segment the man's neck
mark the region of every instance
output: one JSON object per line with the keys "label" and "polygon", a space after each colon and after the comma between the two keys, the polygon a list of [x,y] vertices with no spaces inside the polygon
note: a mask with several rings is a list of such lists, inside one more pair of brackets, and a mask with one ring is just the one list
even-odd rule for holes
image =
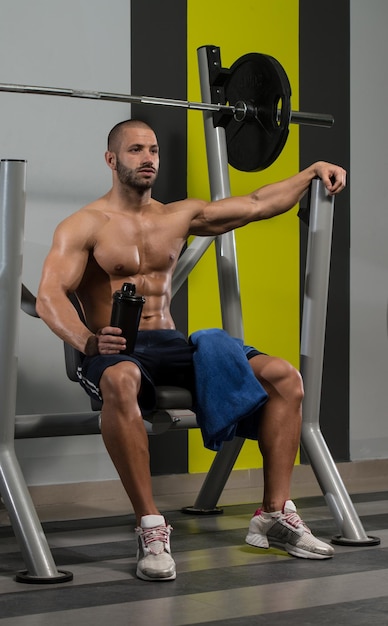
{"label": "man's neck", "polygon": [[111,199],[124,208],[132,207],[130,209],[140,209],[145,206],[150,204],[152,199],[151,192],[152,192],[151,188],[147,189],[143,189],[135,188],[119,184],[120,185],[113,185],[111,192]]}

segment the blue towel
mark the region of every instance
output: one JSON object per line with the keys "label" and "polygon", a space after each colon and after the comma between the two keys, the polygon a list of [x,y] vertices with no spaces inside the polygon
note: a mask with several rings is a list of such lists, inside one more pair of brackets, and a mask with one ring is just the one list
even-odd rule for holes
{"label": "blue towel", "polygon": [[224,331],[220,329],[209,329],[194,332],[190,337],[190,342],[196,347],[193,356],[196,390],[196,408],[197,421],[202,433],[203,441],[206,448],[217,451],[222,447],[222,442],[230,440],[237,436],[258,440],[258,422],[261,408],[268,398],[267,393],[254,375],[244,352],[242,340],[231,337]]}

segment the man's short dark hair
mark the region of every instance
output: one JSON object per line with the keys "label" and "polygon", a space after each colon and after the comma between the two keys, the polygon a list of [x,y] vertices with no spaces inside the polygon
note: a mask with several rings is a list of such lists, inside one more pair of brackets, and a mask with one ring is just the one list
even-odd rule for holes
{"label": "man's short dark hair", "polygon": [[118,123],[113,127],[109,133],[108,137],[107,146],[108,151],[114,152],[118,152],[120,147],[120,142],[123,130],[128,127],[135,127],[146,128],[154,131],[147,123],[141,120],[133,119],[129,119]]}

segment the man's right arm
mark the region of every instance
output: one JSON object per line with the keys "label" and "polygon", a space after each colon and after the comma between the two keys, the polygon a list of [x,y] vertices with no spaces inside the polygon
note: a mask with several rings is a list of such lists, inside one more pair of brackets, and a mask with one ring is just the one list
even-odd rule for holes
{"label": "man's right arm", "polygon": [[42,276],[38,291],[36,307],[39,315],[56,335],[82,352],[90,351],[95,353],[95,335],[83,324],[69,299],[67,294],[74,292],[80,283],[87,264],[89,252],[88,232],[80,214],[74,214],[62,222],[57,228],[54,234],[53,243],[43,267]]}

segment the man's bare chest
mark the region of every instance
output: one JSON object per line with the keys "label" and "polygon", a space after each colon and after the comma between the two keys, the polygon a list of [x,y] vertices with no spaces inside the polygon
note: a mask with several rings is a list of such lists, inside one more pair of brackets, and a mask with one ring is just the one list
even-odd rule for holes
{"label": "man's bare chest", "polygon": [[94,258],[100,267],[111,276],[117,274],[126,276],[140,274],[148,274],[156,272],[168,272],[173,270],[185,241],[186,234],[184,225],[165,216],[158,216],[152,219],[138,220],[112,219],[98,231],[93,251]]}

